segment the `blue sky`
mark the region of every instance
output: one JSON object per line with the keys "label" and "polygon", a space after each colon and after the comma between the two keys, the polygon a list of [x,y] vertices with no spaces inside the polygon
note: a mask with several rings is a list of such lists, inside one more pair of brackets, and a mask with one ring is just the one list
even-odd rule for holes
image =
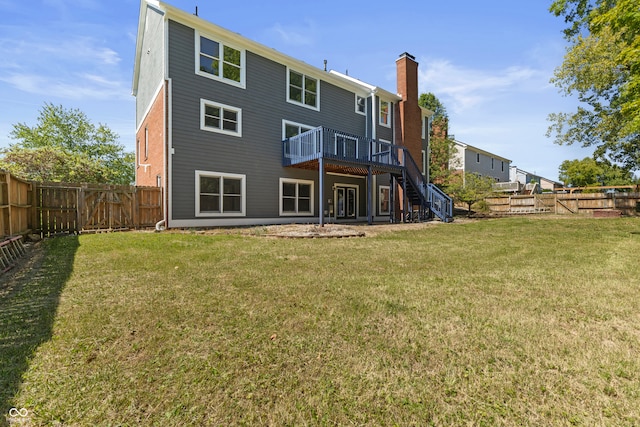
{"label": "blue sky", "polygon": [[[561,64],[566,45],[562,36],[563,20],[547,12],[550,1],[526,0],[515,2],[511,0],[405,1],[325,0],[321,2],[281,0],[217,2],[197,0],[175,0],[167,2],[192,13],[197,5],[200,17],[320,68],[326,58],[329,67],[395,93],[395,59],[406,50],[420,62],[419,91],[434,93],[446,107],[450,118],[450,131],[458,140],[512,160],[514,166],[556,180],[561,161],[591,156],[592,149],[558,146],[545,136],[548,113],[575,110],[576,101],[562,96],[549,81],[555,68]],[[120,135],[120,142],[129,150],[135,149],[135,99],[130,96],[139,5],[139,0],[34,0],[27,2],[0,0],[0,147],[10,144],[9,134],[14,123],[36,124],[39,109],[47,102],[84,111],[94,123],[104,123]]]}

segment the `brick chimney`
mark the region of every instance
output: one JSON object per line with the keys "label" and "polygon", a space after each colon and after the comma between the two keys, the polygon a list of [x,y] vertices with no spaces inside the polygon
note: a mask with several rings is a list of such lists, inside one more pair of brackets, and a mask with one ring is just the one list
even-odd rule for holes
{"label": "brick chimney", "polygon": [[399,131],[396,134],[396,144],[401,145],[407,148],[418,166],[422,168],[422,117],[421,110],[418,103],[419,96],[418,89],[418,64],[413,56],[405,52],[396,60],[397,70],[397,92],[403,98],[399,103],[398,120],[397,122]]}

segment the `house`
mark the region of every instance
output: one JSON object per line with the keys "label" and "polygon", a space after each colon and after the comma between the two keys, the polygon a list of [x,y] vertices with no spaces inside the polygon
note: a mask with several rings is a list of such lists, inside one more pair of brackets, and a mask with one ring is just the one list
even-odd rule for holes
{"label": "house", "polygon": [[454,139],[454,152],[450,160],[450,168],[463,173],[474,173],[483,176],[490,176],[497,182],[509,182],[509,177],[511,160]]}
{"label": "house", "polygon": [[336,72],[317,68],[158,0],[141,0],[132,91],[136,99],[136,184],[162,187],[165,227],[210,227],[305,222],[394,221],[406,219],[416,211],[421,219],[433,213],[446,222],[452,219],[451,200],[427,182],[424,158],[428,143],[428,125],[431,112],[418,106],[417,61],[407,52],[397,59],[397,94]]}
{"label": "house", "polygon": [[516,166],[511,166],[509,170],[509,182],[503,183],[504,182],[498,183],[495,186],[498,191],[522,194],[529,194],[545,192],[552,192],[563,187],[562,183],[557,182],[526,171],[521,169]]}

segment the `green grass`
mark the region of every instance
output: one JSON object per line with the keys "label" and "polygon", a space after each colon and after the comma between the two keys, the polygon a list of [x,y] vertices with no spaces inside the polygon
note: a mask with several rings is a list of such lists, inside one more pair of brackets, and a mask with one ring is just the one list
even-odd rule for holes
{"label": "green grass", "polygon": [[[5,337],[21,358],[2,367],[22,376],[5,393],[5,407],[27,408],[32,425],[403,425],[583,425],[640,426],[640,240],[638,219],[569,219],[513,218],[475,222],[417,226],[413,229],[382,232],[373,237],[348,239],[276,239],[239,234],[113,233],[47,241],[47,259],[69,259],[73,262],[62,278],[41,281],[54,305],[42,305],[39,337],[21,351],[23,336]],[[44,262],[38,276],[50,277],[56,266]],[[27,319],[8,320],[11,326]]]}

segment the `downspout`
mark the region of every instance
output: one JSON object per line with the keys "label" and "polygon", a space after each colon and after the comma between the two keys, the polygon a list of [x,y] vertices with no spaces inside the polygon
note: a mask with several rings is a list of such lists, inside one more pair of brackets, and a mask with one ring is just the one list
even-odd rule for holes
{"label": "downspout", "polygon": [[371,109],[372,113],[371,120],[372,122],[371,139],[376,140],[377,134],[376,129],[377,131],[376,120],[377,115],[376,104],[376,96],[377,90],[373,89],[371,92],[372,103],[372,107]]}

